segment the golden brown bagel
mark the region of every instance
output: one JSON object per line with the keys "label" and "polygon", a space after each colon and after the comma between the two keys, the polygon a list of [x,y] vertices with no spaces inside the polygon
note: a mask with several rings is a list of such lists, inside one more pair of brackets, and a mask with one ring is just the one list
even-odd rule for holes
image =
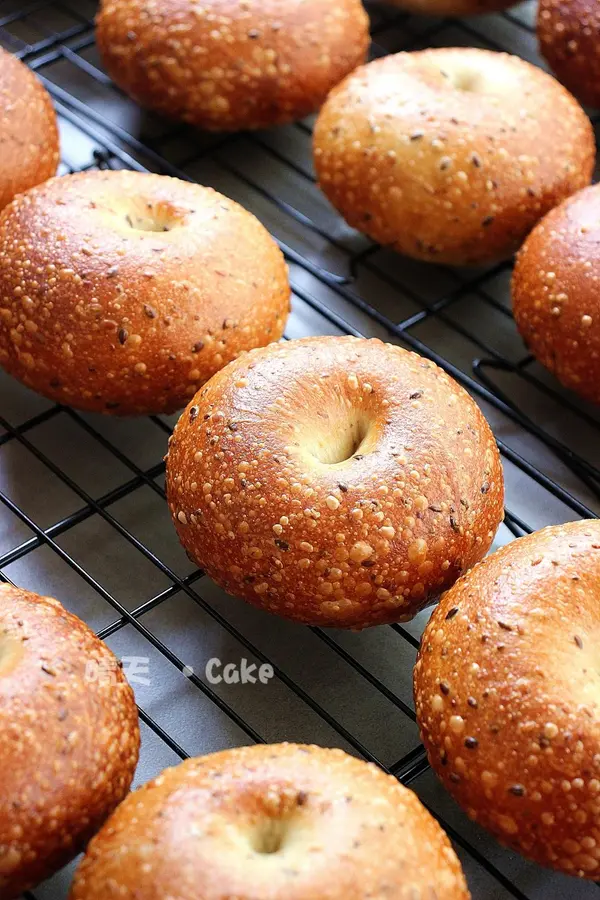
{"label": "golden brown bagel", "polygon": [[286,264],[278,247],[259,221],[239,205],[211,189],[164,176],[125,171],[92,171],[52,180],[16,199],[0,218],[0,365],[25,384],[55,401],[88,410],[125,414],[170,412],[182,407],[214,372],[243,351],[281,337],[289,306],[289,287]]}
{"label": "golden brown bagel", "polygon": [[460,865],[445,834],[413,793],[376,767],[349,756],[342,751],[302,745],[284,744],[238,748],[191,760],[169,770],[128,798],[90,845],[74,881],[70,900],[108,900],[109,896],[147,900],[164,900],[176,885],[177,900],[256,900],[363,900],[368,897],[386,897],[392,900],[434,899],[439,900],[470,900]]}
{"label": "golden brown bagel", "polygon": [[115,657],[84,623],[66,611],[57,601],[6,585],[0,585],[0,894],[3,900],[11,900],[51,875],[77,855],[128,792],[138,760],[139,742],[138,716],[132,692]]}
{"label": "golden brown bagel", "polygon": [[595,158],[595,144],[591,124],[573,97],[549,75],[515,56],[472,48],[442,48],[394,55],[379,59],[357,70],[331,93],[319,116],[314,133],[315,164],[321,188],[350,224],[380,243],[419,259],[456,265],[486,263],[511,256],[540,217],[567,196],[590,182]]}
{"label": "golden brown bagel", "polygon": [[44,181],[56,173],[59,159],[59,138],[55,112],[48,93],[30,69],[19,60],[0,48],[0,210],[10,202],[15,195]]}
{"label": "golden brown bagel", "polygon": [[141,105],[208,130],[231,130],[263,128],[301,118],[318,109],[333,86],[364,60],[369,44],[368,18],[359,0],[260,0],[207,0],[201,4],[192,4],[187,0],[104,0],[97,18],[97,43],[107,70],[116,83]]}
{"label": "golden brown bagel", "polygon": [[505,844],[540,863],[574,875],[597,880],[600,872],[600,696],[597,660],[600,625],[600,522],[592,520],[547,528],[509,544],[479,564],[444,595],[425,631],[415,671],[415,692],[417,716],[430,762],[446,787],[474,820],[490,830]]}
{"label": "golden brown bagel", "polygon": [[595,0],[540,0],[538,10],[537,31],[541,52],[562,83],[585,104],[596,107],[600,106],[600,8]]}
{"label": "golden brown bagel", "polygon": [[410,619],[487,552],[502,516],[503,480],[498,450],[487,422],[470,396],[433,363],[403,349],[374,340],[340,337],[321,337],[288,342],[245,355],[212,379],[183,412],[171,440],[167,463],[168,498],[176,529],[186,550],[225,590],[269,611],[309,624],[357,628]]}
{"label": "golden brown bagel", "polygon": [[600,239],[600,186],[595,185],[580,192],[549,213],[532,232],[519,253],[512,280],[512,295],[514,316],[521,335],[534,356],[564,384],[592,402],[600,403],[600,295],[597,287],[600,277],[600,259],[597,252]]}

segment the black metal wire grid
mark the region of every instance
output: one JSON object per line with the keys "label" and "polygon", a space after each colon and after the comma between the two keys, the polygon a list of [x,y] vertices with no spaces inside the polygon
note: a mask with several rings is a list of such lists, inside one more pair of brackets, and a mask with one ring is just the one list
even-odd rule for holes
{"label": "black metal wire grid", "polygon": [[[311,122],[302,122],[278,131],[239,136],[198,135],[186,127],[142,115],[114,87],[101,68],[95,52],[93,28],[94,2],[33,2],[24,6],[13,0],[0,0],[0,42],[34,68],[51,92],[64,127],[86,136],[92,149],[89,158],[69,159],[69,142],[63,139],[64,171],[93,167],[150,170],[221,186],[224,178],[230,194],[259,215],[276,236],[290,264],[295,303],[320,329],[388,337],[432,359],[450,373],[480,401],[494,426],[505,465],[531,485],[532,506],[543,497],[550,498],[564,519],[596,516],[600,505],[600,471],[596,464],[600,423],[597,412],[566,393],[535,364],[514,335],[507,296],[508,262],[475,273],[428,267],[403,261],[341,225],[315,189],[309,158]],[[77,496],[77,510],[43,525],[6,490],[0,490],[3,509],[25,526],[30,536],[0,555],[0,576],[10,581],[10,568],[41,548],[47,548],[112,608],[112,621],[97,631],[106,640],[129,626],[227,717],[249,742],[266,740],[249,718],[203,678],[190,672],[185,660],[143,620],[177,595],[185,595],[255,660],[273,665],[276,678],[300,703],[325,723],[346,747],[397,776],[405,785],[416,783],[428,768],[423,748],[417,743],[392,762],[385,761],[280,664],[199,589],[203,573],[197,570],[182,574],[133,532],[114,512],[120,501],[145,488],[164,502],[163,461],[145,467],[107,435],[95,419],[54,404],[15,424],[0,402],[0,449],[14,441]],[[454,22],[418,19],[385,7],[372,8],[373,55],[435,44],[472,44],[532,54],[531,7],[521,7],[497,16]],[[102,521],[164,577],[165,588],[131,609],[68,550],[60,539],[88,520]],[[85,488],[31,438],[40,426],[68,421],[120,464],[129,477],[99,497]],[[471,837],[433,808],[458,848],[485,871],[497,897],[550,897],[527,876],[516,880]],[[392,687],[338,635],[313,628],[310,634],[410,721],[416,720],[410,699]],[[525,516],[520,505],[518,511],[507,507],[505,524],[512,536],[520,536],[545,523],[546,512]],[[189,755],[173,734],[140,704],[141,721],[180,759]],[[418,628],[399,625],[389,628],[412,655],[418,646]],[[166,438],[172,423],[154,416],[150,425]],[[552,896],[576,896],[567,888],[555,887]],[[471,368],[464,366],[465,351]]]}

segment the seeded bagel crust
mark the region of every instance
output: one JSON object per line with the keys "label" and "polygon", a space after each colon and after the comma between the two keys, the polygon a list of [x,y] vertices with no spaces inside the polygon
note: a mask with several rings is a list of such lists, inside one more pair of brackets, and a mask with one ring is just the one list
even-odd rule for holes
{"label": "seeded bagel crust", "polygon": [[55,112],[48,93],[30,69],[14,56],[0,48],[0,141],[1,155],[0,178],[0,210],[4,208],[16,195],[55,175],[59,159],[59,138]]}
{"label": "seeded bagel crust", "polygon": [[314,133],[314,157],[320,187],[349,223],[382,244],[419,259],[456,265],[489,263],[514,254],[534,224],[561,200],[590,183],[595,159],[595,141],[590,121],[573,97],[553,77],[515,56],[472,48],[441,48],[391,55],[359,68],[331,93],[318,118]]}
{"label": "seeded bagel crust", "polygon": [[245,355],[213,378],[183,412],[171,439],[167,462],[168,499],[176,528],[186,551],[227,591],[262,608],[304,623],[357,628],[411,618],[487,552],[503,514],[503,477],[498,451],[488,424],[470,396],[433,363],[403,349],[374,340],[345,337],[322,337],[291,341]]}
{"label": "seeded bagel crust", "polygon": [[538,862],[570,874],[598,880],[600,863],[600,710],[597,659],[600,624],[600,521],[591,520],[550,527],[509,544],[480,563],[443,596],[425,631],[415,671],[415,696],[418,721],[431,764],[447,789],[474,820],[492,832],[503,843]]}
{"label": "seeded bagel crust", "polygon": [[289,307],[289,284],[283,255],[264,227],[242,207],[212,189],[164,176],[125,171],[92,171],[54,179],[17,198],[0,216],[0,363],[9,373],[50,399],[84,409],[123,415],[172,412],[183,406],[213,373],[243,351],[281,337]]}
{"label": "seeded bagel crust", "polygon": [[0,894],[3,900],[12,900],[54,873],[76,856],[128,792],[138,760],[139,744],[138,716],[132,692],[115,657],[84,623],[66,611],[57,601],[7,585],[0,585]]}
{"label": "seeded bagel crust", "polygon": [[370,40],[367,14],[359,0],[260,0],[208,0],[198,5],[185,0],[104,0],[97,18],[97,43],[108,73],[123,90],[143,106],[208,130],[231,130],[263,128],[301,118],[319,109],[330,89],[365,59]]}
{"label": "seeded bagel crust", "polygon": [[518,255],[512,282],[512,298],[515,321],[528,348],[542,364],[552,372],[566,386],[592,402],[600,403],[600,295],[598,291],[600,276],[600,259],[597,254],[600,238],[600,187],[595,185],[581,191],[550,212],[533,230]]}
{"label": "seeded bagel crust", "polygon": [[594,107],[600,106],[600,8],[595,0],[540,0],[538,8],[537,33],[541,52],[562,83],[585,104]]}
{"label": "seeded bagel crust", "polygon": [[75,878],[70,900],[106,900],[114,895],[125,900],[164,900],[176,888],[177,900],[256,900],[361,900],[384,896],[394,900],[469,900],[470,895],[457,858],[445,834],[414,794],[381,770],[337,750],[290,744],[238,748],[187,761],[169,770],[127,798],[91,844]]}

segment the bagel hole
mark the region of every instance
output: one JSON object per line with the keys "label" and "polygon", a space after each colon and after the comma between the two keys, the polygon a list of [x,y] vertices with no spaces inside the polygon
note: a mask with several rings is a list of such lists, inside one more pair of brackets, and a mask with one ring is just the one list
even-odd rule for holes
{"label": "bagel hole", "polygon": [[363,415],[352,415],[342,422],[329,421],[329,428],[322,433],[314,435],[309,446],[310,452],[321,463],[327,465],[335,465],[346,462],[359,454],[364,447],[369,434],[369,423]]}
{"label": "bagel hole", "polygon": [[11,673],[14,669],[24,654],[23,647],[21,643],[17,641],[5,632],[0,634],[0,677]]}
{"label": "bagel hole", "polygon": [[450,72],[443,71],[442,73],[450,82],[454,88],[460,91],[475,93],[481,89],[482,79],[480,73],[472,69],[464,68],[459,68]]}
{"label": "bagel hole", "polygon": [[156,221],[151,219],[148,217],[144,218],[140,216],[134,216],[127,214],[125,218],[128,226],[133,229],[138,231],[157,232],[165,232],[172,229],[167,225],[163,225]]}
{"label": "bagel hole", "polygon": [[182,224],[183,215],[171,203],[145,201],[141,200],[128,205],[122,212],[125,227],[135,231],[155,233],[162,233],[170,231]]}
{"label": "bagel hole", "polygon": [[287,823],[281,819],[268,819],[261,823],[252,836],[252,846],[255,852],[259,854],[269,855],[274,854],[281,850],[283,846],[287,829]]}

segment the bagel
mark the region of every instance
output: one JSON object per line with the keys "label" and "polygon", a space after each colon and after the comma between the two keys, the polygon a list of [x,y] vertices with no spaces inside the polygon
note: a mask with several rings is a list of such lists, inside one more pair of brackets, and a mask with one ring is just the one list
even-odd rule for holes
{"label": "bagel", "polygon": [[365,59],[370,41],[367,14],[358,0],[260,0],[205,0],[201,5],[179,0],[104,0],[97,18],[95,38],[106,69],[117,85],[144,107],[208,130],[233,130],[262,128],[293,121],[318,110],[331,88]]}
{"label": "bagel", "polygon": [[1,137],[0,198],[0,210],[13,200],[15,195],[32,187],[55,175],[59,160],[59,136],[55,112],[49,94],[29,68],[14,56],[0,48],[0,131]]}
{"label": "bagel", "polygon": [[600,623],[600,521],[592,520],[551,527],[510,543],[475,567],[444,595],[425,631],[415,671],[415,693],[417,717],[430,762],[448,790],[474,820],[494,833],[501,842],[541,864],[581,877],[597,880],[600,873],[600,716],[597,661],[597,636]]}
{"label": "bagel", "polygon": [[590,121],[573,97],[549,75],[515,56],[472,48],[441,48],[386,56],[358,69],[331,93],[318,118],[314,133],[314,156],[319,185],[348,223],[382,244],[419,259],[454,265],[485,264],[511,256],[536,222],[561,200],[590,183],[595,160],[595,141]]}
{"label": "bagel", "polygon": [[355,628],[410,619],[487,552],[502,516],[503,478],[497,446],[487,423],[471,397],[434,364],[406,350],[374,340],[329,336],[292,341],[246,354],[212,379],[187,406],[173,433],[167,459],[167,492],[177,534],[190,556],[225,590],[261,608],[307,624]]}
{"label": "bagel", "polygon": [[132,692],[115,657],[84,623],[69,613],[55,600],[7,585],[0,585],[0,894],[3,900],[12,900],[54,873],[76,856],[128,792],[138,760],[139,744],[138,716]]}
{"label": "bagel", "polygon": [[538,8],[537,33],[541,52],[561,82],[586,105],[600,107],[600,10],[594,0],[540,0]]}
{"label": "bagel", "polygon": [[518,256],[512,279],[512,303],[516,323],[529,351],[566,386],[592,402],[600,403],[600,298],[598,294],[598,282],[600,278],[600,261],[597,250],[600,239],[600,186],[594,185],[578,193],[551,212],[539,223],[528,238]]}
{"label": "bagel", "polygon": [[0,364],[21,382],[55,401],[87,410],[127,415],[172,412],[184,406],[197,389],[217,370],[243,351],[281,337],[289,307],[290,289],[283,255],[263,226],[242,207],[209,188],[163,176],[126,171],[91,171],[51,180],[16,199],[0,217]]}
{"label": "bagel", "polygon": [[288,900],[350,900],[385,896],[393,900],[436,898],[440,900],[466,900],[470,897],[460,864],[444,832],[412,793],[376,767],[349,756],[342,751],[302,745],[282,744],[239,748],[192,759],[166,771],[126,800],[91,844],[75,876],[70,900],[106,900],[110,896],[154,900],[173,896],[173,885],[177,885],[177,900],[207,900],[217,898]]}

